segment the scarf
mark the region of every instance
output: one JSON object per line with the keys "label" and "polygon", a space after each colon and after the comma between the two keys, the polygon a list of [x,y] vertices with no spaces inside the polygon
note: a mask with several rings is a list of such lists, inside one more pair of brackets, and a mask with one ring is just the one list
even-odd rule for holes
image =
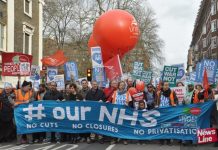
{"label": "scarf", "polygon": [[168,90],[164,91],[163,89],[162,91],[162,95],[166,97],[170,97],[171,91],[169,88]]}

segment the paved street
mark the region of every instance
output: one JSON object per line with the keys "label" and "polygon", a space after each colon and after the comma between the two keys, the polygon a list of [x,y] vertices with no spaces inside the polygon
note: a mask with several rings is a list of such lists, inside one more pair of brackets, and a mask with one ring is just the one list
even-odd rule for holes
{"label": "paved street", "polygon": [[18,146],[15,145],[15,143],[10,144],[8,143],[1,143],[0,146],[0,150],[134,150],[180,150],[217,150],[212,144],[208,145],[196,146],[198,147],[190,146],[186,146],[186,147],[178,145],[168,146],[167,145],[161,146],[158,144],[146,144],[142,145],[134,144],[132,143],[128,145],[124,145],[120,143],[118,144],[110,145],[109,143],[101,144],[97,143],[89,144],[84,143],[72,144],[65,143],[57,144],[53,143],[49,144],[31,144],[33,145],[26,144]]}

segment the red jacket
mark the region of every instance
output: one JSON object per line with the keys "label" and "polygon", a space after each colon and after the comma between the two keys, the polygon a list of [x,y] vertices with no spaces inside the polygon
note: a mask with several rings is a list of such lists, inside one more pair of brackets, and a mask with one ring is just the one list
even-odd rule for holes
{"label": "red jacket", "polygon": [[105,88],[103,91],[106,97],[106,101],[108,102],[112,102],[112,96],[114,92],[115,90],[116,92],[116,89],[111,87],[107,87],[109,88]]}

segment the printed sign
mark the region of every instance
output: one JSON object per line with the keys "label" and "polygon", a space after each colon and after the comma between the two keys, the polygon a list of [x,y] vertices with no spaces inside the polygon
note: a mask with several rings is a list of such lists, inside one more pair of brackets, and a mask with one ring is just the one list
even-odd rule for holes
{"label": "printed sign", "polygon": [[91,75],[93,75],[92,79],[96,81],[103,87],[104,87],[104,84],[105,86],[107,80],[106,77],[105,69],[104,69],[102,57],[101,52],[101,48],[99,47],[92,47],[91,50],[92,59],[92,63],[93,69],[92,68],[93,74]]}
{"label": "printed sign", "polygon": [[196,80],[196,72],[191,72],[190,75],[190,79],[189,80],[193,82],[197,81]]}
{"label": "printed sign", "polygon": [[178,71],[178,67],[170,66],[164,66],[163,76],[162,81],[165,81],[169,82],[170,87],[175,87],[176,85],[177,75]]}
{"label": "printed sign", "polygon": [[92,72],[93,70],[93,78],[92,79],[98,82],[106,82],[107,81],[104,67],[97,67],[93,68]]}
{"label": "printed sign", "polygon": [[180,105],[184,104],[183,103],[186,90],[185,87],[176,87],[172,88],[175,92],[178,99],[179,106]]}
{"label": "printed sign", "polygon": [[93,133],[125,139],[145,140],[166,139],[191,140],[197,141],[197,128],[210,128],[210,114],[215,102],[211,100],[211,101],[205,103],[186,105],[156,109],[148,111],[138,111],[122,105],[116,105],[108,103],[102,103],[89,101],[83,102],[68,101],[64,102],[50,101],[32,102],[28,104],[22,104],[15,108],[14,113],[17,130],[17,134],[25,134],[37,132],[53,132],[76,133]]}
{"label": "printed sign", "polygon": [[30,76],[31,80],[39,80],[40,78],[40,67],[36,65],[32,65],[31,68],[31,75]]}
{"label": "printed sign", "polygon": [[211,143],[216,142],[218,141],[217,136],[216,128],[209,128],[205,129],[200,129],[197,131],[198,143],[199,144]]}
{"label": "printed sign", "polygon": [[196,81],[200,83],[202,83],[203,79],[203,74],[205,69],[207,70],[208,80],[210,84],[216,83],[215,82],[216,73],[217,65],[217,61],[215,60],[210,60],[206,59],[204,60],[203,60],[199,63],[197,64],[196,69]]}
{"label": "printed sign", "polygon": [[136,79],[141,79],[142,72],[144,71],[144,63],[142,62],[134,62],[133,65],[133,69],[132,76]]}
{"label": "printed sign", "polygon": [[64,90],[65,89],[65,85],[64,76],[63,74],[61,75],[56,75],[54,78],[54,80],[57,84],[57,90]]}
{"label": "printed sign", "polygon": [[58,73],[58,71],[56,67],[47,67],[47,82],[49,82],[53,81],[55,77]]}
{"label": "printed sign", "polygon": [[70,81],[73,76],[74,81],[75,80],[78,80],[78,70],[76,62],[72,62],[74,61],[65,63],[64,67],[65,73],[65,77],[67,81]]}
{"label": "printed sign", "polygon": [[102,67],[103,65],[102,57],[101,48],[99,47],[91,47],[91,52],[92,64],[93,68],[98,67]]}
{"label": "printed sign", "polygon": [[30,63],[28,62],[20,62],[20,75],[25,76],[29,76],[30,74]]}
{"label": "printed sign", "polygon": [[2,56],[2,76],[19,76],[17,75],[24,76],[29,76],[30,74],[30,67],[32,63],[32,57],[33,56],[20,53],[4,53],[3,51]]}
{"label": "printed sign", "polygon": [[152,73],[153,75],[152,71],[143,71],[141,76],[141,80],[142,80],[147,84],[149,84],[151,82],[152,78]]}
{"label": "printed sign", "polygon": [[172,66],[178,67],[177,80],[177,82],[185,82],[186,78],[185,72],[184,63],[180,64],[176,64]]}

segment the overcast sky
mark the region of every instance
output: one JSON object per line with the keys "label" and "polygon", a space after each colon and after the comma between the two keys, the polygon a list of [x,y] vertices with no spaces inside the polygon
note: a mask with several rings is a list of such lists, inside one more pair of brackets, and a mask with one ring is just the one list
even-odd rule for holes
{"label": "overcast sky", "polygon": [[187,59],[187,55],[189,47],[191,42],[194,25],[197,14],[200,4],[201,0],[148,0],[148,1],[156,14],[156,20],[160,27],[158,35],[164,40],[165,44],[163,51],[163,52],[166,59],[165,65],[169,65],[177,63],[185,63],[186,65]]}

